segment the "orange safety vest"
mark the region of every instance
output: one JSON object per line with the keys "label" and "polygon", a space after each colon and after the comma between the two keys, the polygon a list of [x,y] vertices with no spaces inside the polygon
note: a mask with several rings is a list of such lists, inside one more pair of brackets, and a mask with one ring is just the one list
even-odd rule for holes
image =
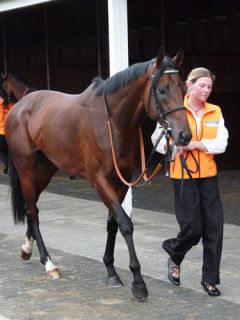
{"label": "orange safety vest", "polygon": [[0,134],[3,135],[5,134],[4,129],[5,119],[7,115],[7,114],[9,111],[13,106],[13,105],[14,104],[10,103],[6,106],[4,106],[3,102],[4,101],[0,102]]}
{"label": "orange safety vest", "polygon": [[[199,132],[197,132],[197,126],[196,121],[192,113],[188,108],[187,97],[185,97],[184,105],[186,108],[187,115],[192,134],[192,141],[199,141],[203,139],[213,139],[217,137],[217,133],[218,125],[221,115],[221,110],[218,106],[205,102]],[[196,149],[192,151],[197,161],[198,165],[198,170],[194,160],[192,156],[189,152],[184,151],[183,154],[186,160],[188,168],[193,171],[192,176],[194,178],[204,178],[214,176],[217,174],[217,169],[213,154],[208,154],[202,151]],[[175,160],[170,163],[170,177],[178,179],[182,177],[182,170],[179,155],[176,155]],[[184,178],[190,178],[184,169]]]}

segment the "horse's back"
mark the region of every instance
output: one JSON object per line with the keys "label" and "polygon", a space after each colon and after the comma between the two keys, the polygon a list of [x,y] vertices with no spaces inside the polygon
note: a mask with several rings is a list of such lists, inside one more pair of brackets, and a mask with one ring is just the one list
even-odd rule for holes
{"label": "horse's back", "polygon": [[44,107],[45,111],[49,109],[53,109],[62,105],[64,106],[69,105],[70,102],[76,100],[79,95],[72,95],[56,91],[43,90],[40,90],[32,92],[25,96],[15,104],[14,109],[16,113],[27,112],[31,112],[31,115],[37,114],[37,113],[41,112]]}
{"label": "horse's back", "polygon": [[[47,124],[51,125],[56,128],[60,125],[60,117],[65,118],[66,122],[69,117],[66,116],[68,112],[72,107],[77,106],[77,102],[78,98],[77,95],[70,95],[55,91],[42,90],[31,93],[27,95],[15,104],[11,111],[8,115],[6,119],[5,127],[7,136],[11,134],[15,135],[28,134],[34,139],[42,130],[45,125]],[[56,115],[59,115],[57,120]]]}
{"label": "horse's back", "polygon": [[[76,95],[67,94],[55,91],[41,90],[32,93],[26,96],[16,104],[6,122],[6,134],[11,148],[16,148],[17,141],[22,141],[29,156],[37,150],[41,150],[56,166],[64,171],[70,171],[69,165],[73,163],[76,168],[81,166],[81,162],[90,162],[86,159],[88,156],[86,150],[91,145],[93,150],[90,153],[96,152],[96,146],[99,135],[95,133],[97,125],[92,120],[92,106],[88,102],[91,94],[91,91]],[[18,147],[19,153],[22,147]]]}
{"label": "horse's back", "polygon": [[80,107],[78,100],[79,95],[72,95],[60,92],[55,91],[43,90],[39,90],[41,91],[36,91],[29,94],[24,97],[14,105],[14,107],[9,115],[7,119],[7,126],[14,122],[16,126],[16,121],[20,123],[26,122],[30,123],[34,123],[37,125],[42,125],[46,120],[51,121],[53,115],[62,112],[68,112],[73,107]]}

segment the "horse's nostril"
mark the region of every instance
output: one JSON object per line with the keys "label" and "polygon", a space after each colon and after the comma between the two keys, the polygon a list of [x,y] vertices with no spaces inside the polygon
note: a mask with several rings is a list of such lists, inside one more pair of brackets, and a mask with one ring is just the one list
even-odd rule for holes
{"label": "horse's nostril", "polygon": [[185,133],[181,131],[179,134],[178,141],[179,139],[179,144],[182,145],[184,143],[185,139]]}
{"label": "horse's nostril", "polygon": [[186,145],[190,142],[191,138],[191,134],[190,136],[189,134],[184,132],[185,131],[181,131],[179,134],[178,141],[179,145]]}

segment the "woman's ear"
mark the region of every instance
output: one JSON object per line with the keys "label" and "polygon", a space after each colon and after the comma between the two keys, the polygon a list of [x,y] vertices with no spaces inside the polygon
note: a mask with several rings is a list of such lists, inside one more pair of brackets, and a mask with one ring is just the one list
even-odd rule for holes
{"label": "woman's ear", "polygon": [[187,89],[188,94],[192,89],[193,83],[190,81],[186,83]]}

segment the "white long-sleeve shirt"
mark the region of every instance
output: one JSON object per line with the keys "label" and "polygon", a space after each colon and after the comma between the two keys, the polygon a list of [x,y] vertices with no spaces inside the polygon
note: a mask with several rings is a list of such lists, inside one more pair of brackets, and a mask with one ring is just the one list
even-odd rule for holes
{"label": "white long-sleeve shirt", "polygon": [[[228,135],[229,137],[228,131],[225,126],[224,120],[222,114],[217,125],[218,126],[216,138],[212,139],[202,139],[201,141],[207,149],[206,153],[213,154],[220,154],[224,152],[225,152],[227,145],[228,139]],[[162,128],[159,123],[158,125],[157,123],[155,130],[152,135],[151,138],[153,145],[155,145],[158,138],[162,130]],[[156,149],[156,151],[162,154],[165,154],[166,152],[165,148],[166,144],[166,140],[165,136],[164,136],[159,143]],[[199,133],[199,131],[201,122],[201,118],[197,117],[194,113],[193,115],[195,118],[197,125],[197,129]]]}

